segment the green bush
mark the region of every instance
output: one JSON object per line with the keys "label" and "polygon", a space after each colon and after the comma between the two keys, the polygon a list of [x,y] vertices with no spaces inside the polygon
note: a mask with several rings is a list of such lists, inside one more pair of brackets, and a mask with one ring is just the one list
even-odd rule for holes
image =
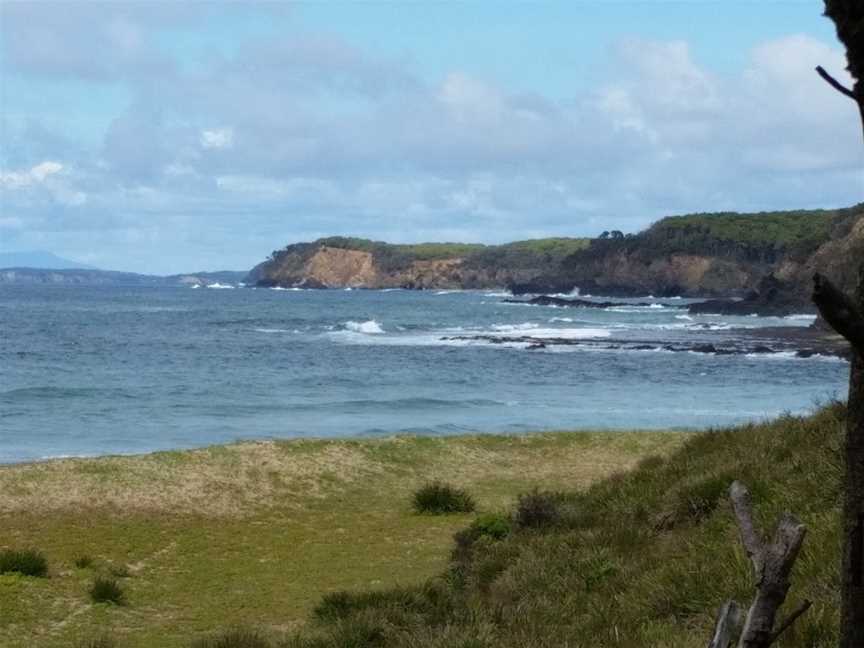
{"label": "green bush", "polygon": [[91,599],[94,603],[109,603],[117,605],[125,605],[125,595],[120,585],[115,579],[111,578],[97,577],[94,581],[89,591]]}
{"label": "green bush", "polygon": [[255,630],[240,628],[234,628],[226,631],[218,635],[197,640],[192,644],[191,648],[270,648],[271,644],[262,634]]}
{"label": "green bush", "polygon": [[93,559],[87,555],[83,555],[76,558],[73,562],[75,567],[81,569],[86,569],[92,567],[93,563]]}
{"label": "green bush", "polygon": [[562,493],[535,490],[519,496],[514,518],[516,526],[521,529],[538,529],[557,525],[562,520],[561,505],[563,497]]}
{"label": "green bush", "polygon": [[442,482],[436,481],[427,484],[416,491],[413,496],[413,508],[417,513],[440,514],[460,513],[473,512],[476,507],[474,500],[465,490],[459,489]]}
{"label": "green bush", "polygon": [[511,520],[508,515],[500,513],[487,513],[481,515],[472,523],[471,527],[475,532],[477,536],[485,536],[496,540],[500,540],[506,537],[511,531]]}
{"label": "green bush", "polygon": [[19,573],[26,576],[43,577],[47,576],[47,561],[41,552],[34,550],[15,550],[7,549],[0,552],[0,574],[5,573]]}

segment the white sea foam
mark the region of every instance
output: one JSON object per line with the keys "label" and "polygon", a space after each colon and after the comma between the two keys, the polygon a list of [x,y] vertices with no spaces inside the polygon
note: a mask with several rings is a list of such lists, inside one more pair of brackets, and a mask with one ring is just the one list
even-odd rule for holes
{"label": "white sea foam", "polygon": [[269,288],[270,290],[279,291],[300,291],[304,290],[304,289],[297,287],[289,287],[273,286]]}
{"label": "white sea foam", "polygon": [[[516,333],[522,333],[519,337],[527,337],[540,340],[554,338],[569,339],[573,340],[578,339],[585,339],[609,337],[611,333],[608,329],[598,328],[533,328],[523,331],[513,331]],[[508,335],[499,331],[497,334],[503,337],[508,337]]]}
{"label": "white sea foam", "polygon": [[682,315],[676,315],[675,318],[677,319],[684,320],[693,321],[693,317],[689,315],[684,314]]}
{"label": "white sea foam", "polygon": [[574,319],[567,317],[554,317],[549,319],[550,323],[554,322],[558,322],[571,323],[575,321]]}
{"label": "white sea foam", "polygon": [[501,291],[499,292],[492,292],[484,293],[484,297],[493,297],[506,298],[513,297],[513,294],[509,291]]}
{"label": "white sea foam", "polygon": [[816,320],[817,316],[814,314],[792,314],[785,317],[784,319],[791,320],[799,320],[813,322]]}
{"label": "white sea foam", "polygon": [[539,328],[536,323],[526,322],[525,323],[515,324],[492,325],[491,329],[497,333],[519,333]]}
{"label": "white sea foam", "polygon": [[215,283],[209,284],[208,283],[207,288],[214,289],[235,289],[235,286],[227,284],[222,284],[217,282]]}
{"label": "white sea foam", "polygon": [[280,334],[295,332],[299,332],[296,330],[292,331],[287,329],[275,328],[254,328],[253,330],[256,332],[268,334]]}
{"label": "white sea foam", "polygon": [[345,322],[344,327],[345,325],[346,330],[367,335],[373,335],[384,334],[385,332],[380,323],[374,320],[368,320],[363,322],[349,321]]}

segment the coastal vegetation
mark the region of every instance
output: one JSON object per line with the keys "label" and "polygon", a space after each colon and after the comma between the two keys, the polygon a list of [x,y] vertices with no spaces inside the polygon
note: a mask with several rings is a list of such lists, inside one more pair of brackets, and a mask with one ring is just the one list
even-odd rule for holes
{"label": "coastal vegetation", "polygon": [[626,296],[642,295],[743,297],[753,293],[764,293],[763,302],[780,300],[789,312],[813,309],[809,299],[809,280],[815,270],[833,277],[846,291],[854,286],[854,257],[864,254],[864,203],[846,209],[777,211],[748,214],[730,212],[693,214],[663,218],[642,232],[627,235],[617,230],[603,232],[595,238],[549,238],[498,245],[480,245],[453,243],[393,244],[354,238],[334,237],[285,246],[251,271],[245,282],[265,286],[401,288],[509,288],[515,292],[547,293],[568,291],[575,287],[592,294]]}
{"label": "coastal vegetation", "polygon": [[[517,437],[405,438],[377,441],[268,442],[132,457],[64,461],[4,468],[0,473],[5,542],[38,542],[54,565],[47,580],[0,576],[0,637],[5,645],[60,646],[111,630],[120,647],[159,646],[244,646],[225,639],[246,631],[262,646],[305,648],[360,646],[692,646],[706,643],[718,606],[730,596],[747,601],[755,584],[726,495],[733,479],[749,485],[762,527],[790,509],[808,526],[807,540],[795,568],[788,607],[809,599],[815,604],[779,641],[788,648],[835,646],[838,638],[841,446],[847,411],[837,402],[805,417],[787,415],[773,421],[702,433],[557,433]],[[82,574],[61,568],[85,554],[129,569],[128,606],[90,606],[83,595]],[[478,514],[416,515],[411,497],[433,477],[463,486],[476,497]],[[88,502],[88,523],[71,513]]]}
{"label": "coastal vegetation", "polygon": [[[195,640],[217,641],[226,632],[246,627],[272,640],[286,637],[313,617],[315,609],[327,594],[388,591],[395,587],[411,588],[446,571],[454,534],[475,524],[480,536],[503,537],[510,525],[509,516],[499,514],[535,488],[580,491],[598,479],[632,468],[643,456],[668,454],[680,446],[687,434],[643,431],[630,433],[570,432],[514,436],[414,437],[344,441],[271,441],[133,456],[65,460],[0,467],[0,548],[38,547],[47,560],[47,578],[31,578],[16,573],[0,574],[0,644],[6,648],[67,648],[111,638],[118,648],[188,648]],[[435,479],[463,488],[475,498],[477,514],[417,515],[411,505],[413,493]],[[88,593],[96,577],[115,579],[122,587],[126,605],[94,604]]]}

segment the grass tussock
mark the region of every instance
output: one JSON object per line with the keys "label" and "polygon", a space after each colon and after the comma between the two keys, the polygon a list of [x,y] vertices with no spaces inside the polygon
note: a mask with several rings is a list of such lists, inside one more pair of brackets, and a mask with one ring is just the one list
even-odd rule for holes
{"label": "grass tussock", "polygon": [[119,582],[113,578],[109,578],[98,576],[94,580],[90,588],[89,593],[91,600],[95,603],[101,603],[112,604],[122,606],[126,604],[125,594]]}
{"label": "grass tussock", "polygon": [[271,648],[271,643],[263,634],[256,630],[244,628],[232,628],[220,634],[200,639],[195,641],[191,644],[191,648]]}
{"label": "grass tussock", "polygon": [[0,574],[9,573],[17,573],[25,576],[42,577],[46,577],[48,570],[47,562],[43,554],[35,549],[19,550],[5,549],[0,552]]}
{"label": "grass tussock", "polygon": [[791,608],[805,598],[818,602],[776,645],[786,648],[826,648],[838,645],[841,439],[846,413],[843,405],[833,403],[809,417],[785,416],[773,422],[696,435],[669,458],[652,457],[630,472],[600,482],[584,492],[531,492],[519,498],[511,516],[481,517],[456,536],[449,571],[421,586],[372,592],[336,593],[323,598],[316,611],[316,625],[291,644],[301,648],[377,646],[456,648],[495,646],[518,648],[624,646],[682,648],[707,644],[717,607],[729,597],[745,602],[752,599],[754,582],[726,496],[731,481],[741,479],[752,491],[758,521],[767,534],[783,511],[793,511],[810,529],[794,571],[787,605]]}
{"label": "grass tussock", "polygon": [[415,512],[423,514],[439,515],[457,513],[470,513],[476,509],[476,503],[474,499],[466,490],[454,487],[446,483],[438,481],[434,481],[424,485],[413,494],[412,505]]}

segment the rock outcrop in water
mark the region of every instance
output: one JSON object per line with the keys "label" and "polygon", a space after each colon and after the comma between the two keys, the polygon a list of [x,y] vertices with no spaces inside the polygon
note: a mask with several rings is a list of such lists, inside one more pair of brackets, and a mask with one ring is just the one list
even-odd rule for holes
{"label": "rock outcrop in water", "polygon": [[639,234],[613,238],[581,239],[548,239],[493,246],[458,244],[393,245],[360,239],[332,238],[286,246],[251,271],[245,282],[255,285],[288,287],[453,289],[508,288],[515,294],[564,293],[578,287],[582,293],[624,298],[642,295],[726,298],[704,307],[724,313],[787,314],[791,312],[814,312],[809,299],[810,277],[817,271],[832,278],[842,289],[850,289],[856,282],[856,260],[864,256],[864,204],[847,209],[741,214],[703,214],[666,218]]}

